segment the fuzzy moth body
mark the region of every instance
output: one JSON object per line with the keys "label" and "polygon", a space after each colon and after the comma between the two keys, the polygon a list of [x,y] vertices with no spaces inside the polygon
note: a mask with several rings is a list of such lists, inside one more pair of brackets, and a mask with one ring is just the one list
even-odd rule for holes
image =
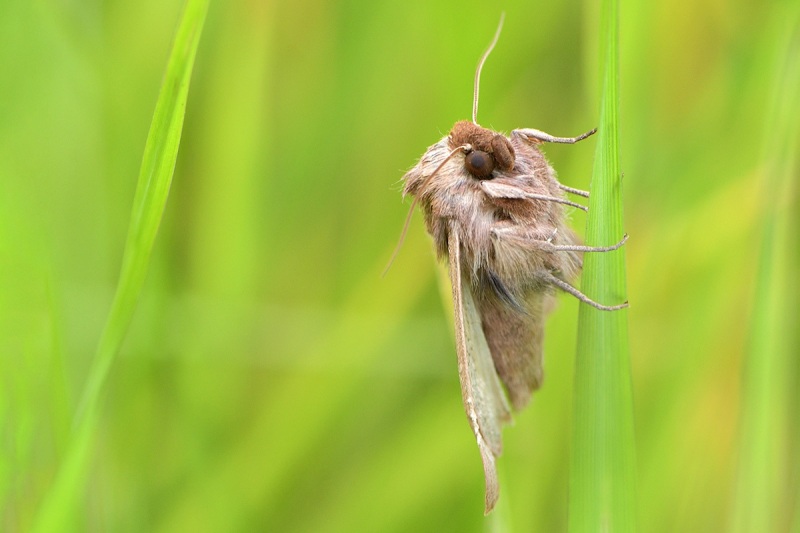
{"label": "fuzzy moth body", "polygon": [[447,136],[428,148],[416,165],[403,176],[404,195],[412,195],[423,211],[427,230],[432,237],[439,257],[448,261],[454,306],[457,354],[463,404],[482,456],[486,483],[485,513],[491,512],[498,498],[498,486],[495,461],[502,451],[502,426],[511,421],[511,411],[522,409],[542,382],[544,318],[555,305],[555,289],[563,290],[601,310],[616,310],[628,305],[606,306],[594,302],[569,284],[580,273],[583,252],[603,252],[619,248],[627,238],[610,247],[584,247],[565,221],[564,204],[587,209],[565,198],[565,191],[587,197],[584,192],[561,185],[538,145],[544,142],[574,143],[593,134],[595,130],[574,138],[561,138],[533,129],[514,130],[508,136],[480,126],[476,122],[479,73],[499,34],[500,29],[479,63],[476,74],[473,121],[458,121]]}

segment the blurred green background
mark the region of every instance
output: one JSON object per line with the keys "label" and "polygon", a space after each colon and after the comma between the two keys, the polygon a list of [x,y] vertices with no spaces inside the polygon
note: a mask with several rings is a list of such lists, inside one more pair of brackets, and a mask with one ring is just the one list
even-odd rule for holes
{"label": "blurred green background", "polygon": [[[457,120],[470,118],[474,65],[493,34],[501,8],[508,13],[503,34],[484,70],[479,122],[502,131],[527,126],[570,137],[596,125],[598,105],[598,8],[591,2],[436,2],[302,1],[287,3],[234,0],[212,2],[198,54],[173,187],[136,317],[107,382],[87,486],[79,488],[83,528],[94,531],[483,531],[483,477],[479,455],[461,405],[451,327],[439,293],[432,248],[417,213],[403,249],[385,279],[379,275],[398,237],[409,202],[401,203],[399,180],[408,167]],[[622,160],[625,190],[631,338],[637,441],[639,524],[641,531],[717,531],[731,525],[742,365],[747,344],[758,248],[761,147],[775,62],[778,2],[687,0],[642,3],[622,0]],[[13,532],[29,529],[66,449],[73,415],[113,297],[144,143],[181,7],[180,1],[3,1],[0,10],[0,398],[0,528]],[[577,303],[564,295],[547,325],[545,386],[505,434],[499,519],[514,531],[565,530]],[[776,524],[787,529],[798,494],[798,424],[778,443],[782,485]],[[595,145],[591,140],[575,146],[545,147],[564,184],[588,189]],[[572,224],[582,234],[585,217],[576,210]],[[797,364],[786,374],[796,391]]]}

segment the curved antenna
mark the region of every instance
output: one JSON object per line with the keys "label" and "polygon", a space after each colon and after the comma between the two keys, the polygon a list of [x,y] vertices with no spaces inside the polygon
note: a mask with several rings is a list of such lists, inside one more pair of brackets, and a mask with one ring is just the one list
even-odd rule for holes
{"label": "curved antenna", "polygon": [[[413,213],[418,200],[418,196],[414,196],[399,239],[397,244],[388,262],[380,277],[384,277],[393,263],[401,248],[404,242]],[[455,154],[461,151],[468,151],[472,149],[471,145],[465,144],[453,149],[446,157],[436,168],[431,175],[428,176],[418,188],[423,188],[444,166]]]}
{"label": "curved antenna", "polygon": [[502,28],[505,16],[505,12],[502,12],[498,26],[494,36],[490,44],[482,56],[478,64],[475,76],[474,85],[473,101],[472,120],[473,123],[477,124],[477,116],[479,96],[479,88],[481,71],[486,60],[496,44],[499,38]]}

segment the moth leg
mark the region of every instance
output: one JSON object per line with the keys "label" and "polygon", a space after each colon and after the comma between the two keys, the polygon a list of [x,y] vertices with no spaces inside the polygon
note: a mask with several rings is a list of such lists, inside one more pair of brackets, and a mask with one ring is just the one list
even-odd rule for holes
{"label": "moth leg", "polygon": [[610,246],[596,246],[574,245],[557,245],[551,244],[550,238],[548,241],[543,241],[547,244],[541,248],[545,250],[554,252],[561,251],[592,252],[606,252],[616,250],[623,246],[629,237],[626,233],[619,242]]}
{"label": "moth leg", "polygon": [[511,226],[503,226],[497,225],[492,230],[493,234],[499,237],[507,238],[520,242],[531,244],[544,251],[551,252],[606,252],[616,250],[623,246],[629,237],[626,233],[617,244],[609,246],[562,245],[551,244],[557,233],[557,228],[555,228],[550,236],[545,239],[540,239],[533,235],[520,232],[517,227]]}
{"label": "moth leg", "polygon": [[629,303],[627,301],[621,304],[613,306],[606,306],[596,302],[568,283],[556,277],[549,272],[546,272],[540,275],[546,283],[551,284],[570,294],[579,300],[597,309],[605,311],[614,311],[629,307]]}
{"label": "moth leg", "polygon": [[514,130],[511,133],[521,136],[530,141],[537,144],[544,142],[558,143],[573,144],[590,136],[597,132],[597,127],[583,134],[576,137],[557,137],[542,131],[534,129],[525,128]]}
{"label": "moth leg", "polygon": [[551,196],[528,193],[524,197],[528,199],[551,201],[559,203],[580,209],[588,213],[588,207],[582,205],[565,199]]}
{"label": "moth leg", "polygon": [[[588,207],[582,205],[563,198],[546,195],[527,192],[522,190],[517,187],[502,183],[494,182],[490,180],[485,180],[480,183],[481,187],[486,194],[493,198],[518,199],[529,199],[555,202],[574,207],[588,212]],[[529,175],[520,175],[519,178],[529,177]]]}
{"label": "moth leg", "polygon": [[587,198],[589,198],[590,194],[589,192],[574,188],[570,187],[564,185],[559,183],[558,186],[560,189],[572,194],[573,194]]}

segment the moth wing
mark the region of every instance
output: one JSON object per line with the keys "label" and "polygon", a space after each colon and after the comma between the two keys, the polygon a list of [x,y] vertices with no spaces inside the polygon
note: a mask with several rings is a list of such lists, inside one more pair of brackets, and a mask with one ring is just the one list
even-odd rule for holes
{"label": "moth wing", "polygon": [[457,225],[451,222],[449,226],[448,239],[449,267],[454,307],[456,341],[459,373],[463,403],[471,427],[476,437],[484,466],[486,492],[485,499],[485,513],[490,512],[498,499],[498,484],[495,460],[502,450],[502,424],[511,420],[509,405],[496,371],[482,327],[481,320],[470,286],[462,277],[461,240]]}

